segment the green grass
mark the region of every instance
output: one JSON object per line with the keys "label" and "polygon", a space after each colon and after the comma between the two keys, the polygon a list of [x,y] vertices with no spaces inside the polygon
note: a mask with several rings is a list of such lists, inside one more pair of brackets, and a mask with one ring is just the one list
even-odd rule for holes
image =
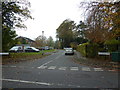
{"label": "green grass", "polygon": [[42,53],[53,52],[56,50],[42,50],[44,51],[36,52],[29,52],[17,53],[10,53],[10,57],[18,57],[29,56],[38,55],[42,55]]}
{"label": "green grass", "polygon": [[[44,50],[39,52],[23,52],[23,53],[10,53],[10,55],[9,56],[2,57],[2,62],[3,64],[10,63],[10,62],[19,62],[19,61],[34,60],[34,59],[39,59],[46,56],[48,56],[49,54],[45,54],[45,53],[47,53],[47,52],[55,52],[56,50]],[[43,54],[44,53],[44,54]]]}
{"label": "green grass", "polygon": [[53,52],[57,50],[54,49],[50,50],[44,50],[39,52],[45,52],[43,53],[49,52]]}

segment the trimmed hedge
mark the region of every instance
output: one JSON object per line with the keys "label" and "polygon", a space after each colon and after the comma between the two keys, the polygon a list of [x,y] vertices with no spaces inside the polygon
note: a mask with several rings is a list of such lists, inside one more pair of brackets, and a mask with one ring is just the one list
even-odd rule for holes
{"label": "trimmed hedge", "polygon": [[100,57],[98,56],[98,52],[114,52],[119,51],[120,45],[118,41],[116,40],[117,41],[113,40],[114,42],[118,42],[116,43],[108,42],[110,43],[107,42],[103,44],[105,45],[100,44],[102,45],[94,43],[84,43],[80,45],[77,46],[77,51],[78,51],[84,56],[92,58],[96,57]]}
{"label": "trimmed hedge", "polygon": [[77,51],[78,51],[84,56],[86,56],[86,45],[90,44],[88,43],[84,43],[77,46]]}
{"label": "trimmed hedge", "polygon": [[98,51],[99,49],[97,44],[84,43],[80,45],[78,45],[77,50],[78,51],[84,56],[89,57],[94,57],[98,56]]}
{"label": "trimmed hedge", "polygon": [[86,46],[86,56],[89,57],[93,58],[98,56],[99,47],[98,44],[90,44]]}

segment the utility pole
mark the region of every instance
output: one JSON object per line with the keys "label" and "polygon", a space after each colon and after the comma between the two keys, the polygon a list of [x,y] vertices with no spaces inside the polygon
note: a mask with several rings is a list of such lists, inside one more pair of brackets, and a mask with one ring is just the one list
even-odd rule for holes
{"label": "utility pole", "polygon": [[[43,41],[44,35],[44,31],[42,31],[42,44],[45,44],[44,43],[44,39]],[[45,45],[41,45],[43,46]]]}
{"label": "utility pole", "polygon": [[42,38],[43,40],[44,32],[44,31],[42,31]]}
{"label": "utility pole", "polygon": [[[43,41],[44,35],[44,31],[42,31],[42,47],[44,47],[44,39]],[[42,56],[44,53],[43,48],[42,50]]]}

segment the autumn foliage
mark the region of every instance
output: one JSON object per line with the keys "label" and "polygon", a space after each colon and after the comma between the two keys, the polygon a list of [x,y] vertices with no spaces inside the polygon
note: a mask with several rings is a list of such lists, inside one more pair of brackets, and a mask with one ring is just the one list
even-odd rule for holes
{"label": "autumn foliage", "polygon": [[88,13],[87,11],[88,16],[86,21],[87,23],[88,28],[87,29],[85,33],[87,38],[91,41],[95,43],[103,43],[107,40],[112,40],[110,39],[116,38],[120,36],[120,1],[118,2],[113,2],[115,3],[109,2],[103,2],[105,3],[99,2],[101,3],[97,2],[92,2],[88,4],[88,9],[87,7]]}

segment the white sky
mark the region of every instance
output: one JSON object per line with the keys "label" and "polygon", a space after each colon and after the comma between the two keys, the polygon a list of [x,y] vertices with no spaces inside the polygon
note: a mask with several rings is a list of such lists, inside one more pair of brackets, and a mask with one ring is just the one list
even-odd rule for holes
{"label": "white sky", "polygon": [[32,14],[33,18],[35,18],[34,20],[30,20],[30,19],[25,22],[26,27],[27,25],[27,30],[17,30],[17,34],[20,36],[28,37],[29,38],[34,40],[34,39],[40,35],[42,35],[42,31],[44,31],[44,37],[45,35],[48,39],[49,36],[52,36],[55,41],[56,39],[56,30],[65,19],[69,19],[74,20],[77,24],[80,20],[84,20],[84,16],[80,15],[83,14],[82,10],[80,10],[79,5],[80,5],[80,1],[84,1],[82,0],[29,0],[31,4],[31,16]]}

